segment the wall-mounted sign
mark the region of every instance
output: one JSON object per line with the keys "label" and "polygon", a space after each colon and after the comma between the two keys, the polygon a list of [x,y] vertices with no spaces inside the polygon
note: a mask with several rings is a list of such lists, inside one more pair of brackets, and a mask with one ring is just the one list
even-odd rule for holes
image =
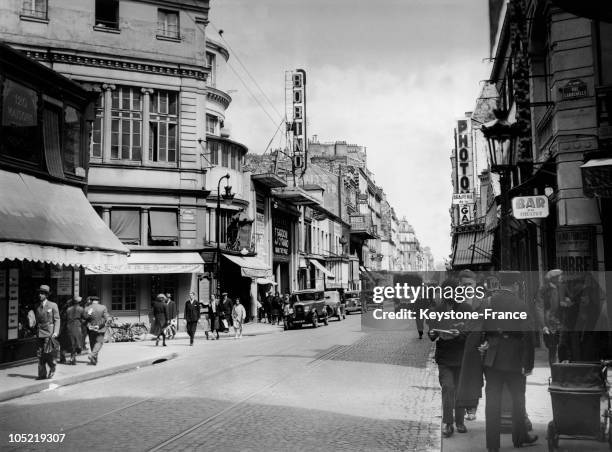
{"label": "wall-mounted sign", "polygon": [[473,204],[474,202],[474,198],[473,193],[456,193],[458,194],[453,194],[452,199],[452,204],[454,205]]}
{"label": "wall-mounted sign", "polygon": [[289,232],[286,228],[278,226],[273,226],[273,240],[274,254],[278,255],[287,256],[290,254],[289,237]]}
{"label": "wall-mounted sign", "polygon": [[512,213],[515,218],[518,219],[546,218],[549,214],[549,208],[548,197],[541,195],[543,196],[534,196],[516,197],[512,199]]}
{"label": "wall-mounted sign", "polygon": [[595,236],[595,231],[593,227],[583,226],[575,227],[558,227],[556,234],[556,247],[557,267],[569,273],[596,270],[597,259],[596,259]]}
{"label": "wall-mounted sign", "polygon": [[579,79],[572,79],[563,86],[559,88],[561,95],[562,100],[572,99],[586,97],[587,95],[587,87],[586,83]]}
{"label": "wall-mounted sign", "polygon": [[474,165],[471,132],[471,124],[470,120],[466,118],[457,121],[457,126],[455,130],[455,154],[453,171],[454,175],[454,194],[468,194],[472,196],[472,202],[455,202],[455,198],[453,198],[453,204],[457,205],[456,210],[455,225],[469,223],[473,220],[473,207],[467,205],[474,203],[473,197],[474,185]]}
{"label": "wall-mounted sign", "polygon": [[459,220],[460,224],[464,224],[469,223],[472,221],[473,215],[473,205],[468,204],[464,204],[459,206]]}

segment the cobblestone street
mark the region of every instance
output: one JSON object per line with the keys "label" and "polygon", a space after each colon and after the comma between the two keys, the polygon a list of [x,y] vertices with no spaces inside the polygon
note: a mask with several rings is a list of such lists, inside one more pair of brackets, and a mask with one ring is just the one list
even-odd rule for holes
{"label": "cobblestone street", "polygon": [[[439,450],[439,393],[435,370],[429,362],[430,342],[416,340],[416,331],[361,333],[360,315],[325,327],[246,337],[238,342],[226,336],[219,341],[199,340],[192,349],[184,339],[169,342],[168,350],[180,353],[177,359],[143,369],[44,392],[0,404],[3,450],[107,450],[118,447],[127,450],[410,450],[418,451]],[[23,447],[7,443],[8,433],[65,432],[67,437],[62,445],[33,444]]]}

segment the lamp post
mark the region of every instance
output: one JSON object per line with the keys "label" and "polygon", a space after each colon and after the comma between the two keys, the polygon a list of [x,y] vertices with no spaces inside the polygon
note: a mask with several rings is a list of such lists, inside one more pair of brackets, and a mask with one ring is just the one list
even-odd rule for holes
{"label": "lamp post", "polygon": [[227,202],[231,202],[235,195],[231,191],[232,187],[226,184],[224,188],[225,193],[221,194],[220,189],[221,181],[225,179],[229,182],[230,177],[229,172],[219,179],[217,189],[216,221],[216,260],[217,282],[217,297],[220,297],[220,289],[221,271],[220,266],[221,258],[220,235],[220,226],[221,198]]}
{"label": "lamp post", "polygon": [[501,205],[500,227],[501,243],[500,270],[509,270],[511,266],[510,241],[510,237],[508,225],[508,210],[510,205],[509,192],[512,172],[516,166],[515,160],[517,151],[518,137],[519,133],[517,123],[508,123],[508,112],[497,110],[494,112],[496,119],[481,126],[481,130],[487,141],[489,153],[489,160],[491,172],[499,174],[500,180],[500,188],[502,200]]}

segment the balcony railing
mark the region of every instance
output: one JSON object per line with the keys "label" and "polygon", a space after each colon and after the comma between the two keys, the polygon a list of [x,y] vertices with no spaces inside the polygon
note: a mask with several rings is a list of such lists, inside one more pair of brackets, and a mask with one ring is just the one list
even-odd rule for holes
{"label": "balcony railing", "polygon": [[365,239],[373,238],[377,238],[376,230],[376,226],[373,226],[371,218],[365,215],[350,215],[351,234],[359,236]]}

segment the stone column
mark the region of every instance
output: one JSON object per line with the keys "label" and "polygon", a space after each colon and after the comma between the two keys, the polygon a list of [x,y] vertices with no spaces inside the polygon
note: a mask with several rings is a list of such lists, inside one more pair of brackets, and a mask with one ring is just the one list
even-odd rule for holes
{"label": "stone column", "polygon": [[140,221],[141,231],[140,235],[141,237],[141,246],[148,246],[148,229],[149,223],[148,225],[149,216],[148,218],[149,209],[145,208],[141,209],[141,223]]}
{"label": "stone column", "polygon": [[142,131],[142,146],[141,161],[143,165],[149,160],[150,134],[149,126],[150,108],[150,97],[154,90],[146,88],[141,88],[141,92],[143,93],[143,108]]}
{"label": "stone column", "polygon": [[104,104],[102,140],[102,158],[103,162],[109,162],[111,159],[111,126],[112,120],[111,116],[112,98],[112,91],[116,89],[116,86],[112,84],[103,84],[102,87],[104,91]]}

